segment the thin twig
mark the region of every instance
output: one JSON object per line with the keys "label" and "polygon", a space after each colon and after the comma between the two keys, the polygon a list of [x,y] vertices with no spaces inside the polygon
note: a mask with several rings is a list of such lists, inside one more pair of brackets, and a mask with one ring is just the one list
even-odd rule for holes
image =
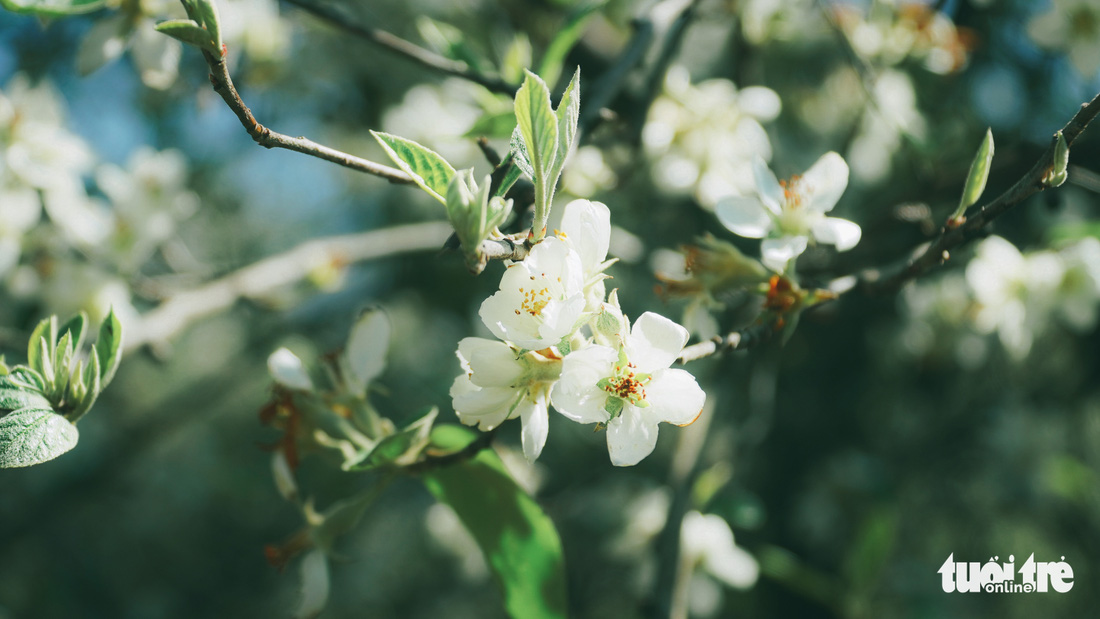
{"label": "thin twig", "polygon": [[401,226],[355,234],[338,236],[308,241],[288,251],[267,258],[194,289],[172,295],[156,308],[143,316],[137,326],[126,335],[125,348],[128,353],[143,346],[166,342],[196,320],[229,309],[239,300],[261,298],[279,288],[305,279],[315,268],[328,264],[350,264],[382,257],[435,249],[443,243],[452,228],[445,222],[432,222]]}
{"label": "thin twig", "polygon": [[772,319],[754,324],[744,329],[729,333],[724,336],[716,336],[712,339],[700,342],[684,348],[677,361],[682,364],[710,356],[722,351],[745,350],[756,346],[770,339],[775,333],[777,329],[777,319]]}
{"label": "thin twig", "polygon": [[210,70],[210,80],[215,90],[236,115],[253,140],[266,148],[281,148],[312,156],[341,165],[348,168],[381,177],[393,183],[410,184],[414,181],[401,170],[351,155],[317,143],[304,137],[291,137],[271,130],[259,123],[242,100],[233,83],[224,58],[218,58],[208,52],[202,51]]}
{"label": "thin twig", "polygon": [[343,11],[334,7],[322,5],[309,0],[288,0],[286,1],[317,17],[352,34],[363,38],[380,47],[409,59],[427,68],[444,74],[458,77],[480,85],[493,92],[513,96],[519,87],[498,78],[486,76],[472,69],[467,63],[442,56],[431,51],[418,46],[387,31],[358,24]]}
{"label": "thin twig", "polygon": [[[951,250],[982,234],[983,228],[993,220],[1029,197],[1048,188],[1043,180],[1052,167],[1057,138],[1052,138],[1049,146],[1028,172],[1011,187],[995,199],[983,205],[974,214],[966,216],[964,224],[954,226],[945,226],[938,237],[933,241],[916,257],[891,273],[885,274],[876,269],[866,271],[861,274],[861,279],[867,289],[873,292],[892,292],[908,281],[924,274],[949,259]],[[1062,128],[1062,134],[1067,145],[1071,145],[1100,112],[1100,93],[1089,102],[1084,104],[1069,122]]]}

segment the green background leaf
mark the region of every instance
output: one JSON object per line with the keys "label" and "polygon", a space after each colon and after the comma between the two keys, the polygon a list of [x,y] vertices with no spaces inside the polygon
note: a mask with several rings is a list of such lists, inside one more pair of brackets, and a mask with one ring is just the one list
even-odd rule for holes
{"label": "green background leaf", "polygon": [[0,6],[17,13],[28,14],[44,17],[58,17],[81,14],[97,10],[106,5],[105,0],[0,0]]}
{"label": "green background leaf", "polygon": [[[490,449],[483,449],[473,458],[431,470],[423,475],[424,483],[438,500],[451,506],[480,546],[503,590],[507,612],[515,619],[542,619],[566,617],[567,609],[563,554],[558,534],[552,522],[535,501],[511,479],[498,455]],[[441,426],[431,434],[433,445],[455,449],[460,441],[468,443],[477,436],[474,432],[453,426]]]}
{"label": "green background leaf", "polygon": [[53,459],[72,449],[78,442],[78,429],[62,416],[48,409],[40,408],[23,408],[0,418],[0,468],[12,468],[29,466],[42,463]]}

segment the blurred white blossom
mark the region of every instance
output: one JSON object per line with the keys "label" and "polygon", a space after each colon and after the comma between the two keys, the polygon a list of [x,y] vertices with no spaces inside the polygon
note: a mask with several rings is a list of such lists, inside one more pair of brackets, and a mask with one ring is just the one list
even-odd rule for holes
{"label": "blurred white blossom", "polygon": [[1028,25],[1028,32],[1032,39],[1042,47],[1065,52],[1076,69],[1087,78],[1094,78],[1100,68],[1100,5],[1094,0],[1054,0],[1049,10],[1034,17]]}
{"label": "blurred white blossom", "polygon": [[748,87],[739,90],[732,82],[724,79],[711,79],[693,85],[684,67],[672,67],[666,78],[664,91],[651,106],[643,132],[643,144],[651,163],[653,179],[660,189],[669,193],[692,193],[703,208],[712,209],[721,197],[749,193],[753,187],[751,161],[757,156],[769,161],[772,154],[771,142],[761,123],[774,120],[780,112],[781,104],[777,93],[765,87]]}
{"label": "blurred white blossom", "polygon": [[832,210],[848,185],[848,167],[841,156],[832,151],[818,159],[805,174],[780,182],[760,157],[753,164],[756,187],[756,197],[731,196],[719,202],[716,212],[720,220],[729,230],[743,237],[764,239],[761,250],[764,264],[779,272],[785,271],[790,261],[803,253],[811,238],[820,243],[835,245],[838,251],[846,251],[857,245],[861,237],[861,228],[854,222],[824,215]]}
{"label": "blurred white blossom", "polygon": [[439,153],[458,170],[482,163],[483,159],[474,140],[466,136],[482,113],[476,101],[474,91],[477,87],[456,78],[451,78],[436,84],[420,84],[407,91],[401,102],[388,110],[383,117],[382,124],[385,131],[420,143]]}

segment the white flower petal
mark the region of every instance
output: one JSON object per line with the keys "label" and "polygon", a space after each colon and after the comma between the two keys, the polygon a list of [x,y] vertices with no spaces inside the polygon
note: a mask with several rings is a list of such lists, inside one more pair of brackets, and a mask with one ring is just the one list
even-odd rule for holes
{"label": "white flower petal", "polygon": [[786,270],[788,262],[805,251],[808,243],[807,236],[788,236],[777,239],[765,239],[761,245],[762,260],[765,265],[774,270],[781,272]]}
{"label": "white flower petal", "polygon": [[458,348],[458,355],[472,375],[470,379],[478,387],[510,387],[516,383],[523,371],[522,365],[517,361],[515,351],[507,345],[497,341],[474,337],[467,337],[460,341]]}
{"label": "white flower petal", "polygon": [[814,222],[812,231],[815,240],[822,243],[834,245],[838,251],[846,251],[855,247],[861,239],[861,229],[858,224],[844,219],[832,217],[825,217]]}
{"label": "white flower petal", "polygon": [[843,158],[837,152],[828,152],[820,157],[802,177],[798,182],[800,191],[804,192],[808,202],[802,207],[821,213],[828,212],[832,210],[847,187],[849,175],[849,169]]}
{"label": "white flower petal", "polygon": [[287,348],[280,348],[270,355],[268,359],[268,365],[269,373],[275,381],[289,388],[294,389],[308,391],[313,389],[312,382],[305,369],[301,360]]}
{"label": "white flower petal", "polygon": [[163,35],[154,30],[154,23],[150,20],[137,26],[132,41],[131,56],[138,70],[143,83],[151,88],[162,90],[168,89],[177,79],[179,62],[182,55],[182,45],[179,41]]}
{"label": "white flower petal", "polygon": [[645,312],[635,321],[630,334],[626,339],[625,347],[629,361],[635,364],[639,373],[650,373],[669,367],[679,356],[689,337],[688,330],[666,317],[650,312]]}
{"label": "white flower petal", "polygon": [[600,380],[614,375],[613,366],[619,356],[614,349],[605,346],[593,345],[571,353],[563,361],[561,379],[552,387],[551,400],[556,410],[564,416],[579,423],[594,423],[607,421],[609,416],[604,407],[609,395],[596,385]]}
{"label": "white flower petal", "polygon": [[329,591],[329,579],[327,561],[323,550],[316,548],[304,556],[301,565],[301,587],[299,603],[294,615],[295,619],[311,619],[317,617],[325,607]]}
{"label": "white flower petal", "polygon": [[607,424],[607,439],[611,463],[616,466],[630,466],[635,465],[651,453],[656,445],[658,434],[657,422],[648,417],[645,410],[627,404],[620,415]]}
{"label": "white flower petal", "polygon": [[545,392],[540,392],[533,401],[528,396],[521,400],[517,408],[522,424],[521,442],[524,454],[529,462],[534,462],[540,455],[547,440],[549,419]]}
{"label": "white flower petal", "polygon": [[758,155],[753,159],[753,172],[757,193],[764,206],[776,215],[780,214],[782,205],[784,201],[784,193],[774,173],[768,167],[763,158]]}
{"label": "white flower petal", "polygon": [[350,333],[344,353],[345,366],[348,375],[344,378],[355,393],[362,395],[370,382],[381,374],[385,366],[385,357],[388,349],[391,330],[389,320],[382,310],[372,310],[363,313],[356,322]]}
{"label": "white flower petal", "polygon": [[585,275],[590,276],[595,273],[599,266],[606,258],[609,246],[611,230],[609,208],[602,203],[585,200],[574,200],[565,206],[561,226],[561,230],[580,256]]}
{"label": "white flower petal", "polygon": [[682,369],[665,369],[654,373],[650,383],[645,388],[646,400],[650,405],[645,413],[656,421],[667,422],[679,426],[689,425],[695,421],[702,411],[706,396],[704,391],[700,388],[692,374]]}
{"label": "white flower petal", "polygon": [[764,238],[773,226],[773,219],[760,199],[754,197],[740,196],[729,196],[718,201],[714,211],[722,224],[728,229],[738,235],[747,238]]}
{"label": "white flower petal", "polygon": [[475,385],[465,373],[456,377],[450,391],[453,402],[453,407],[460,421],[466,425],[477,425],[479,429],[485,431],[492,430],[508,418],[519,394],[517,390],[502,388],[481,388]]}

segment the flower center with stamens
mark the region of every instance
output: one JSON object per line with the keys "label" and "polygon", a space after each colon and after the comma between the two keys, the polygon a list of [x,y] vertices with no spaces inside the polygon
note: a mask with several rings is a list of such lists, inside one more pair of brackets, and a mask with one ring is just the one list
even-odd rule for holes
{"label": "flower center with stamens", "polygon": [[[534,286],[530,288],[519,288],[522,295],[521,310],[534,317],[540,316],[544,308],[549,304],[552,299],[551,293],[548,287],[544,286],[540,287]],[[534,281],[536,277],[529,278]]]}
{"label": "flower center with stamens", "polygon": [[635,364],[626,362],[624,354],[620,353],[620,361],[614,365],[615,375],[603,379],[598,382],[597,386],[611,396],[605,406],[605,410],[614,418],[621,412],[623,405],[628,403],[640,408],[645,408],[650,405],[646,400],[645,386],[650,382],[651,374],[637,373]]}

